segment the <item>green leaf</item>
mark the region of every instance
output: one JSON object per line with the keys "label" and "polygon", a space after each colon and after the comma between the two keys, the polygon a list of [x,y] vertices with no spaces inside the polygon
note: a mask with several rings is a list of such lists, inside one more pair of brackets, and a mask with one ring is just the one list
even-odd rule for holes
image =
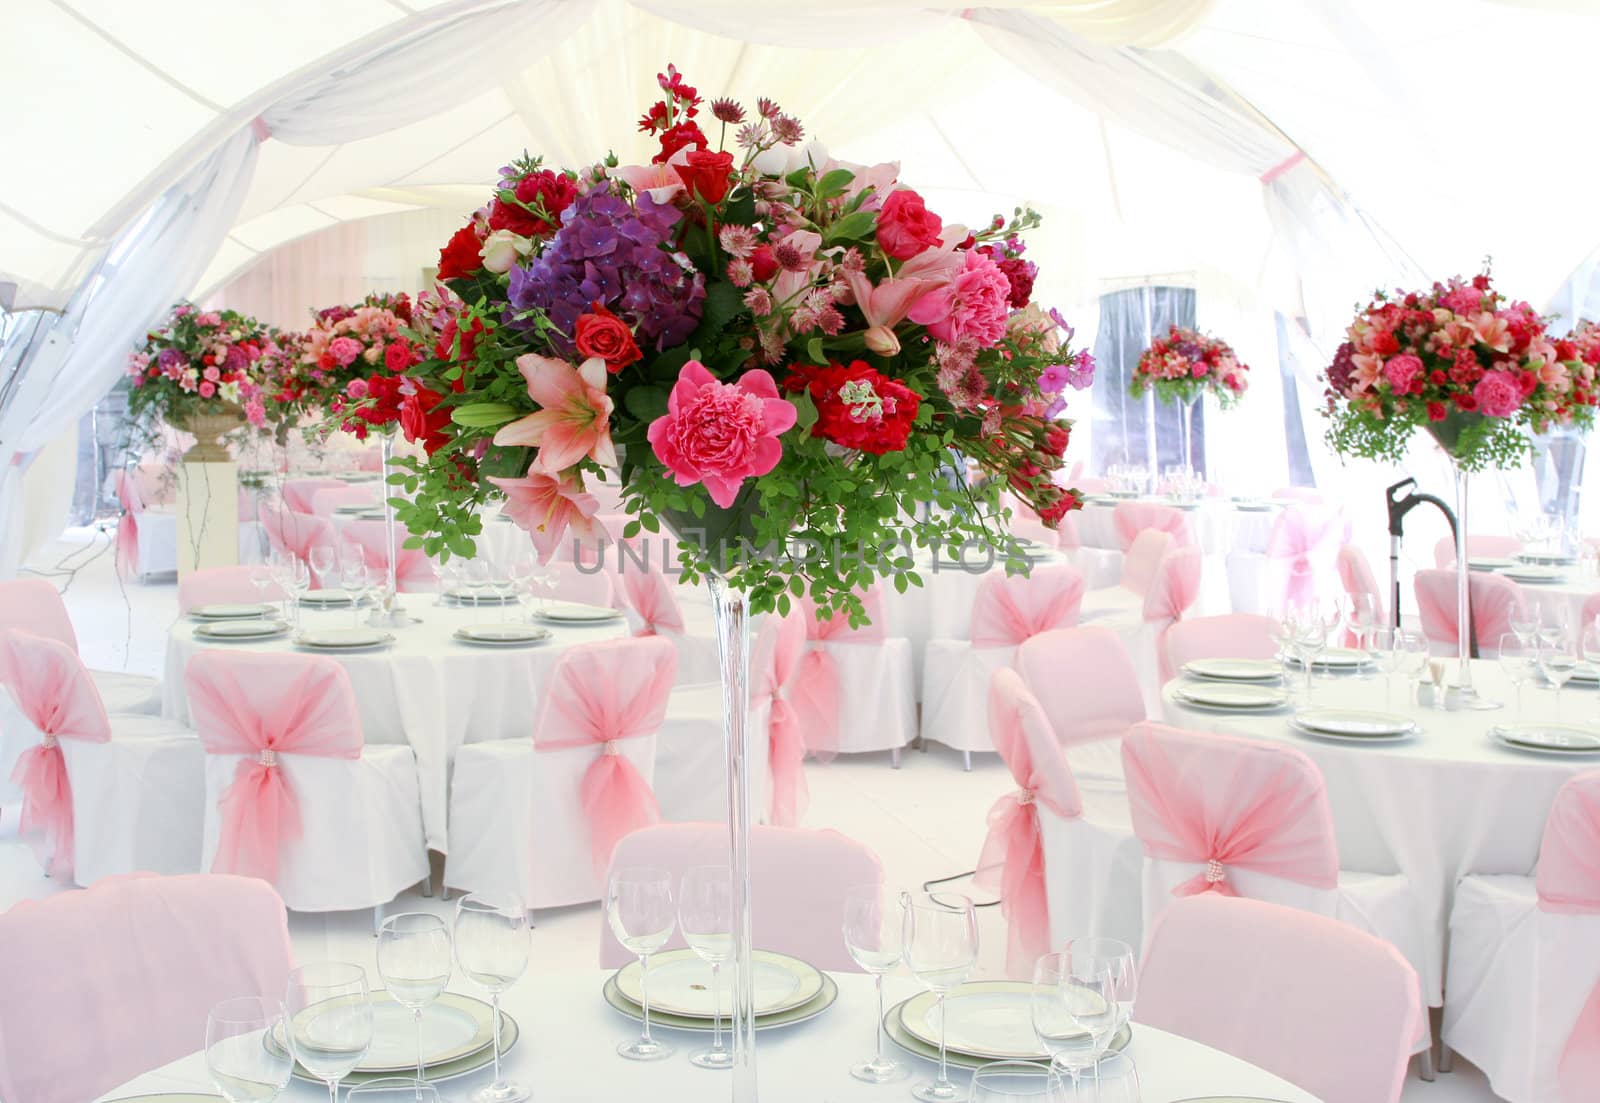
{"label": "green leaf", "polygon": [[828,364],[827,356],[823,346],[823,340],[819,337],[812,337],[807,344],[807,355],[811,362],[817,366],[824,366]]}
{"label": "green leaf", "polygon": [[667,413],[669,392],[663,387],[652,385],[641,385],[632,388],[626,392],[624,402],[627,411],[642,422],[653,421]]}
{"label": "green leaf", "polygon": [[513,420],[519,412],[513,407],[504,403],[473,403],[457,407],[451,411],[451,418],[454,423],[471,428],[486,428],[497,427]]}
{"label": "green leaf", "polygon": [[835,196],[842,195],[846,187],[854,178],[854,173],[847,169],[837,168],[823,175],[817,184],[816,193],[818,198],[831,198]]}
{"label": "green leaf", "polygon": [[[803,391],[796,395],[792,395],[788,398],[797,409],[797,427],[804,433],[808,432],[815,424],[819,417],[819,412],[809,391]],[[785,482],[785,488],[792,492],[793,488],[792,483]]]}
{"label": "green leaf", "polygon": [[794,170],[785,177],[785,182],[791,187],[802,191],[807,189],[811,172],[811,168],[807,166]]}
{"label": "green leaf", "polygon": [[706,296],[702,304],[701,320],[692,339],[702,344],[721,333],[732,320],[744,310],[743,295],[739,288],[725,281],[713,281],[708,285]]}
{"label": "green leaf", "polygon": [[479,463],[479,470],[482,475],[510,478],[520,477],[527,471],[530,449],[523,447],[504,447],[491,445]]}
{"label": "green leaf", "polygon": [[844,241],[864,239],[875,227],[877,215],[875,211],[863,211],[859,210],[843,217],[829,227],[824,235],[825,245],[833,245]]}

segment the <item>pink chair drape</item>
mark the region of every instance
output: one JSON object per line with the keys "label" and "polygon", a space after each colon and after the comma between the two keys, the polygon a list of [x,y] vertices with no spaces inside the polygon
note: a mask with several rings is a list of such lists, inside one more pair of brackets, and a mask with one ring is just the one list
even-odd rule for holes
{"label": "pink chair drape", "polygon": [[654,570],[631,569],[624,567],[619,573],[623,598],[639,619],[641,624],[634,632],[634,636],[653,636],[665,632],[682,635],[686,626],[672,584],[664,574]]}
{"label": "pink chair drape", "polygon": [[1175,675],[1167,656],[1167,639],[1172,626],[1178,623],[1199,596],[1202,570],[1202,556],[1199,547],[1186,546],[1172,549],[1162,560],[1150,587],[1146,592],[1142,615],[1144,621],[1155,629],[1159,672],[1163,683]]}
{"label": "pink chair drape", "polygon": [[615,607],[616,597],[611,571],[602,564],[590,563],[587,569],[572,562],[560,559],[553,559],[543,568],[555,578],[555,599],[559,601],[593,605],[603,607]]}
{"label": "pink chair drape", "polygon": [[1054,731],[1064,746],[1121,736],[1132,725],[1145,719],[1146,711],[1136,669],[1117,633],[1110,629],[1084,626],[1040,634],[1019,647],[1015,667],[1032,693],[1041,703]]}
{"label": "pink chair drape", "polygon": [[137,571],[138,555],[138,519],[146,507],[137,480],[128,471],[120,469],[114,472],[114,488],[122,513],[118,523],[116,538],[116,566],[119,574],[125,577]]}
{"label": "pink chair drape", "polygon": [[366,472],[380,472],[382,468],[382,452],[380,447],[369,447],[356,453],[355,460],[356,470]]}
{"label": "pink chair drape", "polygon": [[1039,804],[1066,819],[1082,815],[1082,802],[1064,752],[1040,704],[1015,671],[1004,667],[993,674],[989,694],[989,724],[994,746],[1009,769],[1018,789],[997,799],[988,813],[988,830],[973,883],[983,889],[999,892],[1002,911],[1008,922],[1007,969],[1015,978],[1027,976],[1037,958],[1050,949],[1048,896],[1044,876],[1044,856],[1038,814]]}
{"label": "pink chair drape", "polygon": [[782,617],[768,616],[754,644],[751,665],[750,709],[753,715],[764,705],[768,711],[768,757],[771,786],[769,821],[778,826],[796,826],[808,803],[809,793],[804,771],[806,740],[799,714],[786,695],[802,665],[806,647],[805,624],[797,615]]}
{"label": "pink chair drape", "polygon": [[[261,511],[259,518],[274,551],[297,558],[308,563],[313,549],[319,547],[337,547],[334,527],[327,519],[287,509],[268,508]],[[321,588],[321,582],[312,571],[312,588]]]}
{"label": "pink chair drape", "polygon": [[336,486],[320,488],[311,494],[311,511],[314,515],[331,518],[340,507],[361,506],[379,507],[383,503],[379,484],[367,484],[347,485],[342,483]]}
{"label": "pink chair drape", "polygon": [[[1375,623],[1382,625],[1389,623],[1385,616],[1387,602],[1383,591],[1379,588],[1367,559],[1360,549],[1346,542],[1339,550],[1336,561],[1342,587],[1348,597],[1370,599],[1375,615]],[[1346,631],[1346,646],[1357,646],[1352,632]]]}
{"label": "pink chair drape", "polygon": [[1600,984],[1597,984],[1581,1011],[1564,1047],[1558,1066],[1558,1083],[1561,1094],[1561,1103],[1593,1103],[1600,1080]]}
{"label": "pink chair drape", "polygon": [[1272,491],[1272,497],[1276,499],[1285,499],[1303,502],[1314,505],[1321,504],[1325,501],[1324,495],[1315,488],[1309,487],[1289,486]]}
{"label": "pink chair drape", "polygon": [[1152,723],[1135,726],[1123,739],[1122,752],[1133,826],[1145,852],[1151,858],[1206,865],[1206,869],[1178,886],[1173,895],[1188,896],[1206,892],[1236,895],[1227,870],[1237,868],[1275,876],[1316,888],[1331,889],[1337,885],[1339,865],[1323,777],[1312,762],[1298,750],[1253,740],[1184,731]]}
{"label": "pink chair drape", "polygon": [[1078,524],[1077,512],[1073,511],[1065,515],[1058,523],[1056,531],[1056,540],[1057,546],[1064,550],[1074,550],[1079,549],[1083,546]]}
{"label": "pink chair drape", "polygon": [[1317,562],[1337,558],[1333,547],[1340,541],[1345,526],[1340,513],[1292,506],[1285,509],[1273,525],[1265,552],[1277,592],[1270,596],[1276,608],[1300,607],[1315,602],[1321,589]]}
{"label": "pink chair drape", "polygon": [[305,477],[284,480],[281,489],[282,501],[288,509],[298,513],[309,514],[313,513],[313,497],[318,490],[341,488],[347,485],[343,480],[323,477]]}
{"label": "pink chair drape", "polygon": [[1123,550],[1127,552],[1141,533],[1149,529],[1168,533],[1176,546],[1184,546],[1193,542],[1187,518],[1183,510],[1153,502],[1121,501],[1113,509],[1113,523]]}
{"label": "pink chair drape", "polygon": [[1070,566],[1056,565],[1037,568],[1029,575],[1009,576],[993,571],[980,585],[974,600],[969,636],[973,647],[1013,647],[1042,632],[1077,625],[1086,582],[1080,571]]}
{"label": "pink chair drape", "polygon": [[219,801],[220,838],[211,871],[259,877],[269,882],[276,882],[281,844],[301,837],[303,823],[297,798],[278,762],[279,755],[290,754],[351,760],[361,756],[364,740],[351,684],[345,669],[332,659],[319,656],[207,650],[192,655],[184,672],[193,723],[207,754],[244,756]]}
{"label": "pink chair drape", "polygon": [[[1494,652],[1502,635],[1511,631],[1511,621],[1517,618],[1524,606],[1524,599],[1520,588],[1511,580],[1498,575],[1475,572],[1468,575],[1469,600],[1480,651]],[[1456,570],[1418,570],[1414,577],[1414,589],[1424,635],[1432,642],[1453,646],[1457,645],[1457,589]]]}
{"label": "pink chair drape", "polygon": [[595,872],[602,877],[617,841],[632,831],[660,821],[659,807],[650,785],[635,765],[615,751],[617,741],[653,735],[663,723],[676,669],[676,650],[670,642],[656,637],[578,645],[568,649],[558,661],[545,688],[533,735],[536,752],[595,745],[604,749],[586,771],[579,793],[588,822]]}
{"label": "pink chair drape", "polygon": [[178,603],[180,615],[186,615],[197,606],[222,603],[250,603],[282,600],[287,596],[279,584],[274,580],[264,589],[257,588],[252,580],[256,568],[245,566],[224,566],[193,571],[180,578],[178,585]]}
{"label": "pink chair drape", "polygon": [[867,643],[886,640],[885,611],[880,586],[876,584],[859,594],[870,622],[859,628],[852,628],[846,615],[841,613],[830,618],[820,618],[809,596],[799,599],[799,615],[803,618],[808,646],[801,663],[801,669],[790,687],[791,701],[800,717],[808,751],[823,762],[829,760],[838,753],[841,718],[841,691],[836,659],[824,645],[832,643]]}
{"label": "pink chair drape", "polygon": [[1600,770],[1590,770],[1571,778],[1558,790],[1547,819],[1536,870],[1536,885],[1541,911],[1600,915]]}
{"label": "pink chair drape", "polygon": [[1256,614],[1234,613],[1207,617],[1190,618],[1173,624],[1167,632],[1162,657],[1166,677],[1171,678],[1188,663],[1199,659],[1214,658],[1269,659],[1277,655],[1277,645],[1272,638],[1276,625],[1271,618]]}
{"label": "pink chair drape", "polygon": [[[409,535],[402,529],[396,535],[398,558],[396,566],[396,582],[400,592],[424,592],[438,588],[438,578],[432,563],[422,548],[407,548],[402,545]],[[388,537],[385,523],[380,520],[352,520],[343,524],[339,531],[345,540],[361,547],[366,564],[376,571],[386,571],[388,567]]]}
{"label": "pink chair drape", "polygon": [[13,628],[62,643],[76,654],[78,647],[74,629],[60,593],[50,581],[35,578],[0,581],[0,629]]}
{"label": "pink chair drape", "polygon": [[[1517,554],[1522,548],[1524,542],[1514,537],[1491,534],[1477,534],[1469,533],[1467,539],[1468,557],[1509,558]],[[1455,561],[1455,540],[1447,535],[1439,539],[1435,545],[1436,568],[1443,569],[1451,567]]]}
{"label": "pink chair drape", "polygon": [[9,691],[19,711],[40,734],[40,742],[24,750],[17,759],[10,779],[23,793],[20,831],[50,873],[70,873],[73,863],[74,822],[70,783],[59,741],[66,738],[101,744],[111,740],[110,722],[89,673],[75,653],[64,644],[17,629],[0,629],[0,685]]}

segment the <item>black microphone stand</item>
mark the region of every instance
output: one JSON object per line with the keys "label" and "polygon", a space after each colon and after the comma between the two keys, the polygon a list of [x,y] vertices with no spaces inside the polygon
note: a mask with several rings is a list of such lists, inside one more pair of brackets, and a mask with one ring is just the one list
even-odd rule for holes
{"label": "black microphone stand", "polygon": [[[1392,600],[1392,626],[1398,628],[1401,622],[1400,605],[1399,560],[1404,516],[1418,505],[1426,503],[1435,506],[1444,516],[1450,528],[1453,544],[1457,543],[1457,520],[1451,508],[1437,496],[1415,492],[1416,480],[1409,477],[1385,489],[1391,542],[1390,559],[1390,589]],[[1471,657],[1478,658],[1475,622],[1469,603],[1469,622],[1467,627]],[[1467,563],[1458,563],[1457,570],[1467,570]],[[1407,491],[1402,498],[1401,491]]]}

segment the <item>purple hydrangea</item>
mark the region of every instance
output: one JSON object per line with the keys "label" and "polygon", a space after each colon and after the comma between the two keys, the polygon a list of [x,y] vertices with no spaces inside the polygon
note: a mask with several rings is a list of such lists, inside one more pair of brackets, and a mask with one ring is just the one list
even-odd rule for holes
{"label": "purple hydrangea", "polygon": [[156,362],[163,372],[170,372],[187,364],[187,358],[180,350],[170,347],[160,351],[156,358]]}
{"label": "purple hydrangea", "polygon": [[697,327],[705,294],[704,277],[682,253],[669,251],[671,232],[682,215],[675,208],[656,204],[642,193],[633,205],[611,193],[604,184],[579,197],[562,215],[562,225],[542,254],[527,265],[510,269],[508,326],[530,328],[531,320],[513,321],[514,314],[536,308],[543,310],[560,332],[551,335],[551,344],[564,355],[573,356],[576,320],[599,301],[633,326],[642,343],[651,342],[658,351],[683,343]]}

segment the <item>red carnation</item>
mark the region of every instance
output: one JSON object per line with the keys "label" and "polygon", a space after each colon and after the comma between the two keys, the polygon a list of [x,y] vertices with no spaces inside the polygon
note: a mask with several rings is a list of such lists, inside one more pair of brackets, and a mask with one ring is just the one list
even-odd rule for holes
{"label": "red carnation", "polygon": [[1433,421],[1443,421],[1447,416],[1447,411],[1445,406],[1442,402],[1430,401],[1426,405],[1428,420]]}
{"label": "red carnation", "polygon": [[579,353],[586,358],[598,357],[606,362],[608,372],[615,373],[643,358],[629,326],[599,302],[594,302],[591,313],[580,316],[576,322],[574,340]]}
{"label": "red carnation", "polygon": [[469,276],[482,269],[481,246],[474,225],[468,224],[454,233],[440,253],[437,279],[444,280]]}
{"label": "red carnation", "polygon": [[674,166],[678,175],[690,193],[706,203],[714,204],[720,202],[728,192],[734,160],[732,153],[696,149],[687,153],[686,163]]}
{"label": "red carnation", "polygon": [[666,162],[681,149],[692,146],[697,149],[704,150],[707,144],[705,136],[696,123],[690,122],[683,122],[663,132],[660,137],[661,151],[651,159],[653,163],[661,164]]}
{"label": "red carnation", "polygon": [[541,170],[527,174],[518,181],[513,190],[515,203],[498,198],[492,203],[488,222],[492,230],[506,229],[521,236],[530,238],[552,234],[558,228],[561,214],[577,197],[576,185],[568,176],[550,170]]}
{"label": "red carnation", "polygon": [[990,256],[1007,280],[1010,290],[1007,303],[1014,309],[1021,309],[1027,306],[1031,298],[1037,271],[1037,266],[1021,257],[1009,257],[990,246],[982,246],[979,251]]}
{"label": "red carnation", "polygon": [[818,418],[810,434],[862,452],[881,454],[905,449],[920,403],[920,397],[907,386],[882,374],[863,361],[854,361],[846,368],[833,363],[827,367],[796,366],[784,382],[784,389],[792,393],[807,391],[818,409]]}

